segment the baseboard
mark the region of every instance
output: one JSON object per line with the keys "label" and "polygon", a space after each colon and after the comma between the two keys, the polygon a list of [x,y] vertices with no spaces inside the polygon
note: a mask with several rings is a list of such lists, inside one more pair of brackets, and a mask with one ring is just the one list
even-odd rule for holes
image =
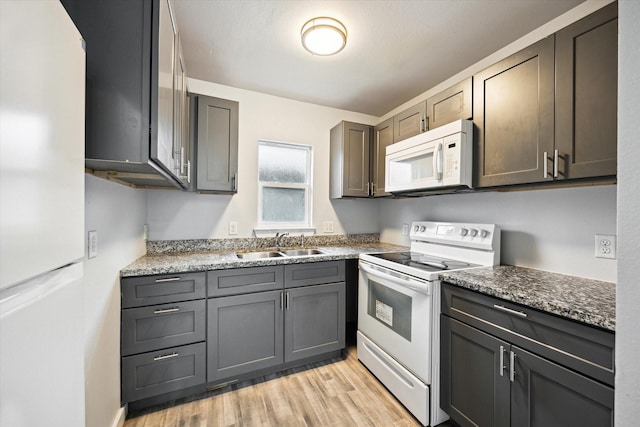
{"label": "baseboard", "polygon": [[112,427],[122,427],[124,424],[126,417],[126,412],[124,407],[120,407],[118,410],[116,415],[112,424]]}

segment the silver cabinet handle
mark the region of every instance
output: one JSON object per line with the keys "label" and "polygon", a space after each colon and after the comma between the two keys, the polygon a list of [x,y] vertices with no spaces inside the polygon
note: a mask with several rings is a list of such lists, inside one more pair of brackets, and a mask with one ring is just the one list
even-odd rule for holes
{"label": "silver cabinet handle", "polygon": [[161,314],[175,312],[179,311],[181,309],[178,307],[173,307],[171,308],[154,310],[153,314]]}
{"label": "silver cabinet handle", "polygon": [[281,311],[284,311],[284,292],[281,292],[280,295],[280,307]]}
{"label": "silver cabinet handle", "polygon": [[554,152],[553,171],[553,177],[556,178],[558,177],[558,161],[559,153],[558,149],[555,149]]}
{"label": "silver cabinet handle", "polygon": [[164,360],[177,357],[179,356],[179,353],[175,352],[173,353],[164,355],[160,355],[154,358],[153,360],[156,361]]}
{"label": "silver cabinet handle", "polygon": [[185,171],[185,166],[184,157],[185,151],[184,147],[181,147],[180,152],[180,174],[184,175]]}
{"label": "silver cabinet handle", "polygon": [[190,160],[187,160],[187,183],[191,184],[191,165]]}
{"label": "silver cabinet handle", "polygon": [[237,177],[238,173],[236,172],[235,172],[233,177],[232,178],[232,189],[233,191],[237,191]]}
{"label": "silver cabinet handle", "polygon": [[544,151],[546,152],[543,152],[543,177],[545,180],[548,176],[548,171],[547,162],[548,152]]}
{"label": "silver cabinet handle", "polygon": [[494,308],[507,313],[518,316],[524,318],[528,317],[526,316],[528,315],[524,312],[511,309],[501,305],[494,304]]}
{"label": "silver cabinet handle", "polygon": [[285,307],[285,309],[289,310],[290,293],[288,292],[286,292]]}
{"label": "silver cabinet handle", "polygon": [[515,360],[516,356],[514,352],[512,351],[510,351],[510,371],[509,378],[511,382],[513,382],[515,377]]}
{"label": "silver cabinet handle", "polygon": [[500,354],[499,358],[500,370],[500,376],[503,376],[504,372],[505,365],[504,364],[504,346],[500,346]]}
{"label": "silver cabinet handle", "polygon": [[169,282],[178,281],[182,279],[179,277],[171,277],[173,278],[156,279],[155,281],[156,283]]}

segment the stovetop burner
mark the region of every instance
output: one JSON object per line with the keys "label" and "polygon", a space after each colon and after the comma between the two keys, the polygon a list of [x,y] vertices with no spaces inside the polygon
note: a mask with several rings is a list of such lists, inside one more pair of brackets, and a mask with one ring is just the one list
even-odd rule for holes
{"label": "stovetop burner", "polygon": [[420,269],[426,271],[435,271],[452,270],[479,266],[479,265],[457,260],[446,259],[416,252],[390,252],[388,253],[370,254],[372,256],[403,265]]}

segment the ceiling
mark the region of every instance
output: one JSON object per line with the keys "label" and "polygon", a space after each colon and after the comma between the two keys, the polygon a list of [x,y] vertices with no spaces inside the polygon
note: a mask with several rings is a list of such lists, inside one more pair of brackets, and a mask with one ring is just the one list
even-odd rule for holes
{"label": "ceiling", "polygon": [[[584,0],[360,0],[334,1],[291,0],[174,0],[174,11],[180,30],[188,77],[331,107],[380,116],[408,101],[579,4]],[[300,29],[307,20],[317,16],[331,16],[343,22],[349,31],[346,48],[334,57],[313,56],[301,47]]]}

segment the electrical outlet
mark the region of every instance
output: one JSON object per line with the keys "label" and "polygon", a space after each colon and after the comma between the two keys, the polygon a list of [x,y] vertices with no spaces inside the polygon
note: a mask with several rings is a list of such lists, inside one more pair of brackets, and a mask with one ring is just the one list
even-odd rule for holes
{"label": "electrical outlet", "polygon": [[616,259],[616,235],[607,235],[595,234],[595,257],[601,258]]}
{"label": "electrical outlet", "polygon": [[409,235],[409,225],[407,224],[402,224],[402,235],[405,236]]}
{"label": "electrical outlet", "polygon": [[88,232],[88,258],[94,258],[97,256],[98,252],[98,236],[97,231],[93,230]]}
{"label": "electrical outlet", "polygon": [[238,222],[232,221],[230,222],[229,223],[229,227],[228,234],[231,235],[237,235],[238,233]]}
{"label": "electrical outlet", "polygon": [[143,229],[143,238],[146,242],[148,239],[148,225],[146,224],[144,224]]}
{"label": "electrical outlet", "polygon": [[323,232],[326,233],[333,233],[334,230],[333,225],[333,221],[324,221],[323,224]]}

